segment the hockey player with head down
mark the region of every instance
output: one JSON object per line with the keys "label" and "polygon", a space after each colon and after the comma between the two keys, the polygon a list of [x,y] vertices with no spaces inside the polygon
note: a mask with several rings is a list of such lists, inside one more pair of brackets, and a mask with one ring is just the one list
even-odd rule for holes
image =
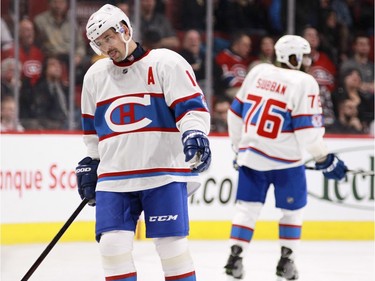
{"label": "hockey player with head down", "polygon": [[132,255],[133,240],[138,220],[143,211],[146,227],[146,237],[153,238],[166,280],[195,281],[196,277],[194,265],[189,251],[187,238],[189,226],[187,197],[199,186],[199,173],[208,169],[211,159],[211,153],[207,136],[210,125],[210,115],[202,92],[197,83],[191,66],[179,55],[171,50],[163,49],[145,51],[141,46],[132,39],[133,32],[128,17],[117,7],[106,4],[90,17],[86,26],[87,36],[94,51],[109,57],[97,61],[87,72],[84,78],[82,94],[82,120],[85,144],[87,148],[87,157],[80,161],[76,170],[79,195],[89,200],[89,205],[96,206],[96,236],[99,246],[106,280],[131,281],[137,280],[137,274]]}
{"label": "hockey player with head down", "polygon": [[299,70],[303,63],[309,63],[310,45],[303,37],[291,35],[284,35],[277,41],[274,48],[280,67],[269,64],[259,64],[250,71],[231,106],[228,115],[229,136],[237,156],[235,163],[239,173],[236,201],[236,212],[233,218],[230,236],[230,254],[224,271],[230,280],[244,279],[242,260],[253,234],[256,221],[265,202],[268,189],[273,183],[276,208],[281,210],[282,216],[279,222],[279,239],[281,246],[281,256],[276,267],[277,280],[297,280],[299,276],[295,263],[296,254],[301,235],[301,230],[303,218],[302,213],[307,201],[307,188],[303,154],[305,150],[312,155],[316,162],[315,168],[322,171],[327,179],[342,180],[345,176],[348,167],[335,155],[328,152],[323,140],[324,130],[321,106],[319,100],[319,87],[313,77]]}

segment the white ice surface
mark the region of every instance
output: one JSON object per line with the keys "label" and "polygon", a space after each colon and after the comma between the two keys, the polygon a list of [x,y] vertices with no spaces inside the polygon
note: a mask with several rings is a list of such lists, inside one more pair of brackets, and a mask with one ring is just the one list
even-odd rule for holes
{"label": "white ice surface", "polygon": [[[339,241],[320,242],[302,241],[296,263],[300,273],[300,281],[375,281],[375,256],[374,241],[361,241],[357,242]],[[29,281],[104,281],[100,260],[99,252],[97,243],[74,243],[58,242],[49,254],[31,276]],[[223,271],[229,252],[228,242],[224,240],[208,241],[202,241],[190,240],[190,247],[195,263],[198,281],[227,281]],[[253,240],[244,259],[246,274],[244,281],[275,281],[275,268],[279,255],[280,249],[277,241],[265,241]],[[7,246],[1,246],[1,281],[20,281],[21,279],[47,246],[47,244],[42,244]],[[134,247],[134,258],[138,273],[138,281],[164,281],[159,260],[152,241],[136,241]]]}

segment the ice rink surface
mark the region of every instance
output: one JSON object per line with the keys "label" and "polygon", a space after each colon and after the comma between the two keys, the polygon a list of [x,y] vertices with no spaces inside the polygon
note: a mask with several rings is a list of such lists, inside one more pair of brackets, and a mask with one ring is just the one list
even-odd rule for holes
{"label": "ice rink surface", "polygon": [[[302,241],[296,263],[300,273],[300,281],[375,281],[375,254],[374,241],[361,241],[355,242],[339,241]],[[33,281],[104,281],[97,243],[77,243],[58,242],[49,254],[36,270],[29,280]],[[190,240],[190,247],[195,263],[198,281],[227,281],[223,271],[229,252],[228,242],[224,240],[208,241]],[[279,255],[280,249],[277,241],[266,241],[254,240],[249,247],[244,263],[246,274],[244,281],[275,281],[275,268]],[[42,244],[7,246],[1,246],[1,281],[20,281],[31,266],[45,249],[48,243]],[[138,281],[164,281],[159,260],[152,241],[136,241],[134,245],[134,258],[138,273]]]}

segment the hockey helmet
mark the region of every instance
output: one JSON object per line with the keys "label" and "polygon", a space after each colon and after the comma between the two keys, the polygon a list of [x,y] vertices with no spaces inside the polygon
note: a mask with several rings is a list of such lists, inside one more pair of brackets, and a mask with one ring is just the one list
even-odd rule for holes
{"label": "hockey helmet", "polygon": [[100,49],[96,45],[94,41],[95,40],[106,31],[112,27],[117,33],[123,33],[124,31],[121,25],[121,22],[125,22],[130,31],[130,38],[134,34],[128,17],[122,10],[115,6],[108,4],[106,4],[99,9],[99,10],[92,14],[87,23],[86,28],[86,33],[87,37],[90,41],[90,45],[95,52],[99,55],[101,54]]}
{"label": "hockey helmet", "polygon": [[[307,40],[300,36],[294,35],[284,35],[277,41],[274,47],[275,48],[276,58],[278,62],[287,64],[290,68],[295,69],[300,69],[302,62],[304,54],[310,54],[311,50],[310,45]],[[289,61],[289,57],[295,54],[298,64],[297,66],[292,65]]]}

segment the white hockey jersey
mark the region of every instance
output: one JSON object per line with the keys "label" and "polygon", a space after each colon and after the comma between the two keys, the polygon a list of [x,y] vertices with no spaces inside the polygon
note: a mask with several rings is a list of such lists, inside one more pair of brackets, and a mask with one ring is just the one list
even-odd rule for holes
{"label": "white hockey jersey", "polygon": [[288,168],[303,165],[303,150],[305,149],[316,159],[327,155],[327,150],[323,140],[324,130],[319,94],[319,86],[313,77],[301,71],[285,69],[268,64],[259,64],[250,71],[235,98],[228,113],[228,121],[229,133],[234,149],[238,154],[237,164],[246,166],[256,170],[263,171]]}
{"label": "white hockey jersey", "polygon": [[173,181],[188,182],[189,192],[199,186],[198,173],[192,173],[185,160],[181,138],[183,132],[193,129],[209,134],[210,116],[202,91],[196,82],[192,68],[180,55],[170,50],[164,49],[153,50],[143,53],[138,46],[139,57],[132,57],[131,61],[116,63],[107,58],[97,61],[87,72],[84,78],[82,97],[82,120],[84,135],[84,141],[87,147],[87,155],[93,158],[99,159],[97,191],[106,191],[123,192],[144,190],[164,185]]}

